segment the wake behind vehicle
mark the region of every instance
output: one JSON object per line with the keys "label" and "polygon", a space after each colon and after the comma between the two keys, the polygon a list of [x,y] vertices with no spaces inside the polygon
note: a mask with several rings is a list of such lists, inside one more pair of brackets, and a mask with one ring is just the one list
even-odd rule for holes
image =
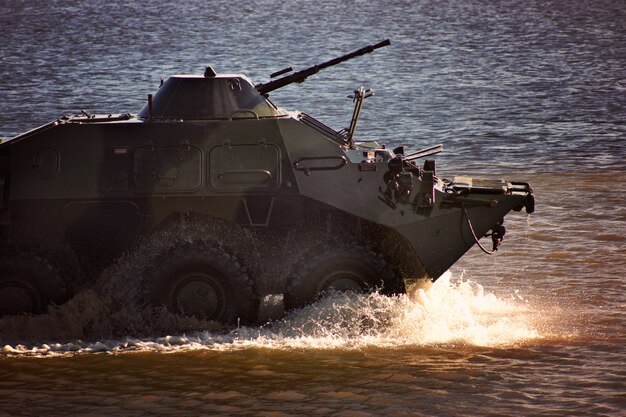
{"label": "wake behind vehicle", "polygon": [[405,281],[427,278],[435,280],[486,234],[490,234],[495,250],[504,236],[503,218],[510,210],[535,209],[531,190],[527,183],[459,178],[451,181],[437,177],[434,160],[418,161],[442,150],[441,145],[410,152],[402,147],[391,150],[374,142],[359,142],[353,137],[361,106],[370,93],[362,87],[354,92],[355,109],[349,129],[336,131],[307,114],[281,110],[268,99],[270,91],[305,79],[320,70],[390,44],[388,40],[301,71],[282,70],[273,76],[283,76],[258,86],[242,75],[218,74],[209,66],[203,75],[175,75],[166,80],[138,114],[79,115],[63,117],[0,144],[0,315],[42,312],[49,303],[64,303],[76,289],[88,286],[120,256],[140,250],[147,240],[164,230],[172,230],[161,251],[155,252],[137,279],[141,289],[138,303],[166,306],[171,311],[226,323],[250,322],[255,320],[262,295],[283,293],[286,310],[305,306],[329,289],[365,291],[375,289],[391,294],[405,292]]}

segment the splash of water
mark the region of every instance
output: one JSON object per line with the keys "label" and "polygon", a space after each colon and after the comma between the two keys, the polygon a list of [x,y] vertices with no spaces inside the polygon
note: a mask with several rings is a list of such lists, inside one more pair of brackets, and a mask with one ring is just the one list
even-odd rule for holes
{"label": "splash of water", "polygon": [[282,319],[256,328],[244,327],[225,333],[206,330],[182,335],[136,339],[130,338],[93,342],[49,343],[34,347],[6,345],[2,351],[7,354],[51,355],[73,353],[140,351],[168,352],[204,349],[223,350],[254,348],[286,349],[301,348],[326,349],[358,349],[370,347],[427,346],[453,343],[482,346],[512,346],[542,337],[534,318],[538,313],[516,292],[506,299],[486,291],[480,284],[462,277],[455,278],[448,272],[429,288],[419,288],[406,295],[389,297],[378,294],[355,294],[333,293],[314,304],[293,312]]}
{"label": "splash of water", "polygon": [[494,294],[485,292],[481,285],[462,278],[453,281],[449,271],[428,289],[420,288],[409,294],[395,297],[386,297],[375,293],[367,295],[345,294],[334,294],[302,310],[296,312],[271,328],[273,335],[279,336],[284,343],[290,346],[325,347],[358,347],[372,345],[385,347],[458,343],[485,346],[513,344],[540,337],[539,331],[534,328],[531,311],[523,299],[513,298],[507,300],[499,298]]}

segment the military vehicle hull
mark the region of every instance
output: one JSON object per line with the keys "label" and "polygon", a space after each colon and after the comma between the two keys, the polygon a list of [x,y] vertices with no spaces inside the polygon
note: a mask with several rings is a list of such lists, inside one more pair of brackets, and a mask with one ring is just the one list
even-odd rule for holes
{"label": "military vehicle hull", "polygon": [[[64,302],[75,287],[91,280],[120,255],[135,248],[147,236],[183,218],[198,227],[215,226],[215,234],[204,236],[203,245],[225,247],[249,273],[256,297],[264,294],[289,292],[291,276],[303,261],[314,257],[313,251],[340,251],[348,247],[368,248],[394,271],[391,281],[375,283],[394,292],[402,291],[401,279],[438,278],[476,242],[465,217],[469,217],[477,237],[494,228],[510,210],[523,205],[530,191],[525,187],[513,192],[498,188],[468,192],[461,196],[431,185],[435,198],[431,207],[418,208],[409,202],[386,201],[383,194],[390,156],[352,161],[343,148],[299,114],[269,119],[248,118],[225,121],[147,121],[128,116],[74,117],[52,123],[0,145],[3,168],[2,249],[3,254],[27,253],[44,260],[54,275],[53,283],[64,287],[52,297],[24,295],[17,282],[29,280],[13,278],[14,286],[6,285],[6,294],[35,299],[23,303],[33,311],[43,310],[45,301]],[[415,176],[412,189],[420,190],[423,182]],[[296,307],[310,301],[312,296],[291,303]]]}
{"label": "military vehicle hull", "polygon": [[262,295],[284,294],[285,309],[297,308],[313,301],[328,290],[378,290],[390,294],[404,292],[407,280],[436,279],[490,230],[495,251],[504,234],[503,218],[511,209],[534,208],[529,184],[498,181],[448,180],[437,178],[434,160],[418,166],[416,161],[434,152],[430,149],[406,154],[402,147],[392,151],[376,144],[355,142],[353,135],[363,99],[373,94],[363,88],[355,91],[356,108],[348,132],[337,132],[306,114],[281,110],[268,100],[268,93],[291,83],[300,82],[324,68],[390,44],[388,40],[256,87],[242,75],[219,75],[209,66],[203,76],[183,75],[169,77],[138,114],[100,115],[87,114],[65,117],[0,143],[0,315],[42,312],[51,303],[64,303],[75,291],[91,285],[120,258],[148,252],[142,271],[127,278],[139,287],[134,303],[166,307],[173,312],[232,324],[254,320]]}

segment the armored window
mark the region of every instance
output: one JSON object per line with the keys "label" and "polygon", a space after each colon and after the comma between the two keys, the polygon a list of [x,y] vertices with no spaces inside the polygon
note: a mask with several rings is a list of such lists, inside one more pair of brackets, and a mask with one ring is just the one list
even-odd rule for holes
{"label": "armored window", "polygon": [[209,155],[209,183],[212,188],[218,191],[257,191],[272,190],[280,184],[280,151],[274,144],[261,144],[239,145],[220,145],[211,149]]}

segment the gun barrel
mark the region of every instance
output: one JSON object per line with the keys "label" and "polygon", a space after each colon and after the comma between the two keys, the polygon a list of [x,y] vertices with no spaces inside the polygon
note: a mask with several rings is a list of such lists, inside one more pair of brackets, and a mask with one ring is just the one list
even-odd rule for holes
{"label": "gun barrel", "polygon": [[333,66],[358,56],[373,52],[376,49],[390,45],[390,40],[387,39],[376,44],[366,46],[350,53],[316,65],[275,80],[260,84],[255,86],[259,93],[264,95],[277,89],[296,82],[303,82],[308,77],[328,67]]}
{"label": "gun barrel", "polygon": [[440,153],[443,152],[443,144],[439,144],[430,147],[413,152],[404,156],[404,160],[409,161]]}

